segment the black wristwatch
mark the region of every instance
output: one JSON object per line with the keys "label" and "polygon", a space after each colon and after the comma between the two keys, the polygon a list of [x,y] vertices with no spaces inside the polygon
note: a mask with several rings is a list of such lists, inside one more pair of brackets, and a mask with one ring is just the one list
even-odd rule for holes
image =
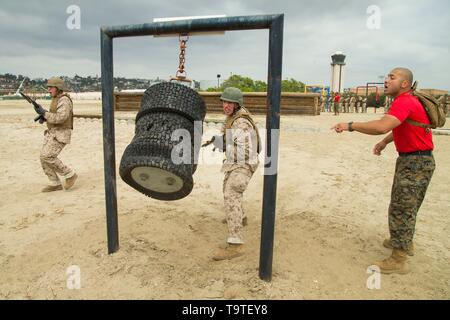
{"label": "black wristwatch", "polygon": [[352,128],[353,121],[352,121],[348,123],[348,131],[351,132],[355,130]]}

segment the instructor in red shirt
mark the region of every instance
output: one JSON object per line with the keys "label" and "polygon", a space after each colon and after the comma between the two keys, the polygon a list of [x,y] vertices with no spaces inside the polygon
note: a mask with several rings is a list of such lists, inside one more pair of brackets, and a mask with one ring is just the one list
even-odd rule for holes
{"label": "instructor in red shirt", "polygon": [[384,246],[393,250],[391,256],[376,264],[382,273],[408,273],[407,258],[414,255],[413,239],[417,213],[422,203],[435,168],[435,162],[432,154],[433,146],[432,132],[409,123],[407,119],[426,124],[429,124],[429,119],[423,107],[417,98],[410,93],[413,80],[413,73],[407,68],[395,68],[388,75],[384,83],[385,94],[395,98],[389,111],[381,119],[367,122],[359,122],[339,123],[332,127],[338,133],[345,131],[357,131],[365,134],[378,135],[389,133],[386,137],[375,145],[373,151],[374,155],[380,155],[387,145],[393,141],[399,154],[397,159],[389,209],[389,224],[390,238],[383,242]]}
{"label": "instructor in red shirt", "polygon": [[340,93],[338,92],[336,92],[334,98],[334,113],[335,115],[339,115],[340,103]]}

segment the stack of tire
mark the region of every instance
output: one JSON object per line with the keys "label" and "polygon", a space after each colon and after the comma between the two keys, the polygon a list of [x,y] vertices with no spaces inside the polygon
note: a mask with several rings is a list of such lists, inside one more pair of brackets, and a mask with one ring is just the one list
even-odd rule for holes
{"label": "stack of tire", "polygon": [[[119,173],[124,182],[148,196],[160,200],[178,200],[189,195],[193,187],[193,174],[196,169],[204,119],[206,111],[205,103],[200,95],[194,90],[184,85],[172,82],[163,82],[151,86],[145,92],[142,98],[140,109],[136,117],[135,136],[125,150],[120,163]],[[190,142],[190,161],[174,161],[173,153],[177,155],[178,159],[184,155],[179,153],[186,152],[186,148],[180,150],[179,145],[186,145],[185,135],[173,140],[175,130],[180,130],[189,134]]]}

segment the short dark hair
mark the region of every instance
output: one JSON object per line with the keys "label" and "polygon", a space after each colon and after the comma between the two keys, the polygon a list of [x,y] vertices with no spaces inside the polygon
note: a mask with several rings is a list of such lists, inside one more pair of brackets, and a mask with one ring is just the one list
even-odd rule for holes
{"label": "short dark hair", "polygon": [[407,81],[412,85],[413,83],[413,74],[411,70],[407,68],[401,67],[397,67],[392,70],[394,71],[400,71],[403,77],[402,78]]}

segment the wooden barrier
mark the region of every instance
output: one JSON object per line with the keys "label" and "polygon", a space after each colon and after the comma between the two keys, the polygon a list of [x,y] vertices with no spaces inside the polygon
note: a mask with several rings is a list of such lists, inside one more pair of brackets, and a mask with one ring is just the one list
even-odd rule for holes
{"label": "wooden barrier", "polygon": [[[282,93],[281,100],[281,114],[312,115],[320,115],[320,109],[318,104],[319,94],[315,93]],[[144,92],[114,92],[114,107],[116,111],[138,111],[140,107],[140,102]],[[266,110],[267,106],[266,101],[266,92],[253,92],[251,93],[243,93],[244,97],[244,106],[253,114],[266,114]],[[221,100],[220,99],[221,92],[198,92],[204,99],[208,113],[223,113]]]}

